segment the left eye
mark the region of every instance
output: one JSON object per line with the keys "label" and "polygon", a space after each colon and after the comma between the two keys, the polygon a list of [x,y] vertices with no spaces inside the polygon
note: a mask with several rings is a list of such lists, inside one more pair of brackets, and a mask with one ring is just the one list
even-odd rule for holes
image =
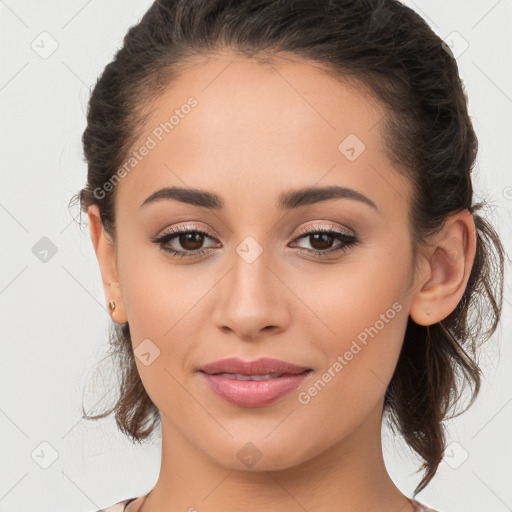
{"label": "left eye", "polygon": [[[159,237],[152,238],[152,242],[158,245],[160,249],[175,256],[180,258],[197,257],[209,252],[212,248],[206,248],[200,249],[206,239],[210,239],[215,240],[207,233],[201,230],[185,228],[177,228]],[[321,228],[304,233],[295,240],[300,240],[309,238],[311,244],[315,244],[317,248],[309,249],[300,248],[311,254],[320,255],[320,257],[347,250],[358,242],[357,238],[353,235],[340,231]],[[169,245],[174,239],[178,239],[179,245],[186,250],[175,249]],[[335,240],[341,241],[337,248],[332,249],[332,245]]]}
{"label": "left eye", "polygon": [[[345,251],[356,244],[358,240],[355,236],[344,232],[335,230],[322,228],[314,231],[309,231],[301,236],[296,240],[309,239],[310,244],[315,244],[317,248],[309,249],[305,249],[309,252],[319,256],[325,256],[342,251]],[[340,244],[333,249],[332,246],[334,240],[339,240]]]}

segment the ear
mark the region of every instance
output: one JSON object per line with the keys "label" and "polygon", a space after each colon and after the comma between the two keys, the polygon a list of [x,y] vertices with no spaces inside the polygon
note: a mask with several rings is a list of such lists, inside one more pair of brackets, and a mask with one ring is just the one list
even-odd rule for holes
{"label": "ear", "polygon": [[[88,208],[89,227],[91,238],[99,264],[107,305],[107,309],[110,313],[113,321],[120,324],[127,322],[126,314],[119,283],[115,247],[114,243],[105,232],[102,224],[98,206],[94,204]],[[114,311],[108,306],[112,299],[115,303]]]}
{"label": "ear", "polygon": [[421,281],[416,282],[410,308],[410,315],[413,321],[420,325],[427,326],[438,322],[447,317],[458,305],[466,288],[476,253],[476,231],[472,214],[467,209],[448,217],[442,230],[434,236],[432,245],[426,255],[420,256],[423,258],[420,275]]}

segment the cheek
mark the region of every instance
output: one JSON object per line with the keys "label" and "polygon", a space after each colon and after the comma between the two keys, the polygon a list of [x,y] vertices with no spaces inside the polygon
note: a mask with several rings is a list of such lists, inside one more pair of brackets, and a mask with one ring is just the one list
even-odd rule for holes
{"label": "cheek", "polygon": [[379,418],[381,413],[376,409],[381,407],[385,392],[396,367],[407,322],[407,310],[397,301],[382,308],[385,320],[381,320],[379,308],[372,307],[371,310],[359,308],[351,318],[350,326],[339,324],[337,341],[321,348],[327,356],[324,368],[317,372],[309,387],[304,388],[297,397],[299,410],[307,421],[310,431],[322,433],[321,445],[327,447],[337,439],[350,435],[373,411]]}
{"label": "cheek", "polygon": [[[202,314],[201,301],[208,289],[214,286],[215,278],[199,272],[194,274],[190,265],[173,265],[168,262],[165,255],[150,247],[142,248],[139,240],[139,247],[133,242],[133,250],[127,251],[120,248],[119,268],[124,302],[130,327],[131,339],[137,365],[141,379],[150,397],[158,408],[177,407],[184,391],[176,381],[182,381],[183,369],[190,367],[191,350],[197,342],[198,327],[205,321],[197,316]],[[143,363],[146,359],[140,355],[149,352],[150,365]]]}
{"label": "cheek", "polygon": [[[311,400],[311,405],[322,418],[322,410],[331,409],[326,404],[337,404],[328,415],[338,421],[348,412],[361,419],[383,396],[395,369],[402,345],[408,318],[408,309],[404,293],[409,277],[408,253],[391,251],[389,247],[378,254],[369,250],[351,263],[338,267],[329,281],[316,279],[320,286],[316,286],[314,294],[309,293],[311,309],[319,312],[320,322],[303,323],[302,327],[309,331],[309,339],[314,340],[312,350],[320,350],[324,356],[324,367],[319,376],[321,381],[308,391],[303,401]],[[311,276],[303,286],[312,283]]]}
{"label": "cheek", "polygon": [[142,234],[138,236],[127,230],[119,238],[119,256],[118,265],[124,303],[134,344],[140,343],[145,337],[163,341],[170,338],[175,330],[182,328],[178,321],[187,315],[204,293],[204,284],[194,280],[190,265],[176,265],[155,245],[144,239]]}
{"label": "cheek", "polygon": [[[202,322],[197,317],[201,310],[198,304],[205,293],[204,286],[199,283],[194,287],[189,278],[184,286],[184,279],[180,279],[176,272],[163,272],[154,265],[148,272],[134,272],[127,284],[127,315],[129,320],[132,343],[135,353],[142,349],[137,348],[141,342],[148,343],[149,339],[158,349],[159,353],[152,366],[166,378],[170,377],[164,373],[167,368],[171,373],[181,372],[183,367],[187,366],[190,349],[197,340],[198,325]],[[143,377],[146,367],[142,366]]]}
{"label": "cheek", "polygon": [[[310,320],[316,329],[318,340],[326,353],[338,353],[349,349],[352,340],[359,339],[363,344],[366,339],[389,339],[391,344],[401,341],[400,335],[405,319],[399,313],[407,308],[405,292],[409,281],[410,265],[407,252],[392,251],[383,244],[376,244],[345,259],[342,265],[333,266],[328,271],[328,277],[325,269],[319,269],[302,278],[300,286],[310,308],[316,314],[318,321]],[[319,331],[324,334],[318,339]]]}

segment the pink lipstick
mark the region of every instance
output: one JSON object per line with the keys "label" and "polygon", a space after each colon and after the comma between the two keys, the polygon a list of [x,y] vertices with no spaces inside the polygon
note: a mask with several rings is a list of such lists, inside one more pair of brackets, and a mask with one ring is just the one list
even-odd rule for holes
{"label": "pink lipstick", "polygon": [[216,394],[232,404],[242,407],[258,407],[266,405],[274,401],[300,386],[312,369],[275,359],[263,358],[253,361],[246,361],[236,358],[228,358],[205,365],[200,370],[210,387]]}

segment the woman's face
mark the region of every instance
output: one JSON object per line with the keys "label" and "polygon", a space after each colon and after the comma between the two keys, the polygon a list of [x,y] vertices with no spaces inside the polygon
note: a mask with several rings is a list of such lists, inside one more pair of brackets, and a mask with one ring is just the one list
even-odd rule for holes
{"label": "woman's face", "polygon": [[[412,257],[408,224],[409,186],[389,161],[381,130],[384,111],[356,88],[340,83],[307,62],[280,60],[268,66],[228,54],[202,61],[184,73],[154,105],[134,157],[116,188],[117,245],[116,258],[122,302],[130,327],[138,370],[149,396],[161,412],[163,436],[202,453],[226,467],[268,469],[282,469],[299,464],[328,449],[330,454],[380,428],[383,398],[397,362],[407,322],[411,290],[417,285],[412,278]],[[311,370],[300,379],[289,378],[296,387],[272,401],[264,392],[260,402],[252,392],[232,392],[233,402],[215,393],[207,380],[221,382],[222,377],[207,378],[200,369],[211,362],[233,357],[247,361],[273,357]],[[200,206],[194,192],[145,201],[159,190],[176,187],[214,195],[219,199]],[[190,235],[176,234],[159,245],[153,240],[181,227]],[[340,193],[308,192],[294,196],[298,191],[340,186]],[[231,380],[231,386],[271,387],[276,383],[242,383]],[[186,257],[178,257],[162,249],[181,251]]]}

